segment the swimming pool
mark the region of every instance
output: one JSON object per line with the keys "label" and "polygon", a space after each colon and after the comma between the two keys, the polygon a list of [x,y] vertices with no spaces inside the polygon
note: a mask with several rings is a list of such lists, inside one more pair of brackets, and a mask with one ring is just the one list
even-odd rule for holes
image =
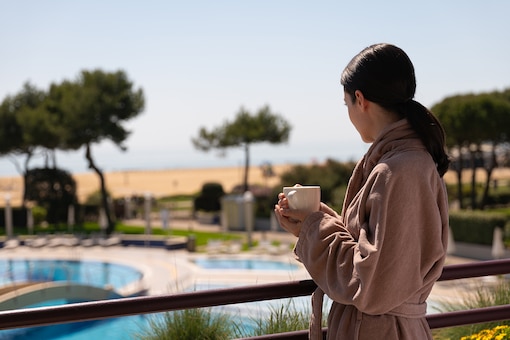
{"label": "swimming pool", "polygon": [[64,281],[89,285],[102,288],[106,286],[110,286],[115,289],[119,289],[127,285],[137,281],[143,277],[143,273],[132,267],[120,264],[105,262],[85,260],[49,260],[27,259],[10,259],[6,260],[0,260],[0,287],[12,283],[27,282]]}
{"label": "swimming pool", "polygon": [[[80,261],[44,260],[0,260],[0,281],[3,285],[10,280],[5,277],[17,273],[14,277],[23,278],[24,274],[36,272],[41,277],[51,277],[50,272],[57,279],[65,280],[69,278],[75,280],[83,279],[87,282],[101,286],[108,282],[117,288],[139,278],[140,272],[128,266],[86,260]],[[59,325],[0,331],[0,340],[32,340],[39,339],[82,340],[96,339],[125,340],[135,339],[134,335],[145,329],[149,324],[149,319],[160,314],[143,315]],[[272,309],[288,303],[287,299],[281,300],[261,301],[250,303],[213,307],[213,310],[219,310],[236,316],[238,321],[248,328],[252,327],[253,320],[268,313]],[[270,259],[252,258],[218,258],[210,257],[209,260],[243,260],[251,259],[251,264],[257,263],[254,267],[258,268],[262,265],[267,265],[261,269],[274,266],[274,262],[279,262],[277,267],[284,272],[288,272],[287,268],[290,263],[292,269],[299,268],[291,259],[278,261]],[[225,282],[221,283],[210,282],[206,284],[200,283],[193,285],[188,290],[196,290],[226,288],[249,284],[245,283],[234,284]],[[294,298],[294,307],[300,310],[308,310],[310,303],[310,296]],[[28,271],[25,269],[34,267],[40,263],[44,269]],[[88,268],[68,269],[75,265],[79,266],[77,261]],[[54,304],[69,303],[66,301],[53,301]],[[65,263],[64,268],[58,269],[60,263]],[[105,275],[106,268],[110,268],[111,272]],[[325,310],[330,302],[326,299]],[[114,278],[117,274],[124,278]],[[109,280],[102,279],[110,276]],[[206,256],[199,259],[207,259]],[[239,261],[234,264],[240,265]]]}
{"label": "swimming pool", "polygon": [[253,258],[211,258],[205,257],[203,258],[197,258],[192,260],[195,264],[204,269],[214,269],[237,270],[268,270],[291,271],[298,270],[300,267],[296,264],[287,262],[272,260],[268,260]]}
{"label": "swimming pool", "polygon": [[[138,281],[143,277],[143,273],[132,267],[115,263],[84,260],[48,260],[26,259],[0,260],[0,286],[31,281],[63,281],[84,284],[102,288],[108,286],[116,290]],[[147,322],[146,317],[142,316],[132,316],[128,317],[38,327],[22,328],[0,331],[0,340],[24,340],[47,339],[73,340],[104,339],[119,340],[132,339],[131,335],[140,330]],[[26,308],[61,305],[76,302],[63,299],[47,301],[29,306]]]}

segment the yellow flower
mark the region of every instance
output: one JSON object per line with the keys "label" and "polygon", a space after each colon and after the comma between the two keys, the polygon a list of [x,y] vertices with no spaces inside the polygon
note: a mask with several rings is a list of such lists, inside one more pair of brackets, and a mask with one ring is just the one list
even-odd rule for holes
{"label": "yellow flower", "polygon": [[488,330],[483,330],[476,334],[469,336],[465,336],[460,339],[463,340],[510,340],[510,326],[503,325],[497,326],[492,329]]}

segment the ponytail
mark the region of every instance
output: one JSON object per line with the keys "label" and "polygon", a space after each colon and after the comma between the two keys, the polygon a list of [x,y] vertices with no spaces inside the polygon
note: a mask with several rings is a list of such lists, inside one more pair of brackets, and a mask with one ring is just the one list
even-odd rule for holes
{"label": "ponytail", "polygon": [[435,162],[438,173],[442,177],[447,171],[449,167],[450,161],[445,149],[445,132],[440,122],[428,109],[418,102],[414,100],[409,100],[398,107],[399,114],[406,117],[413,128],[419,136],[423,143]]}

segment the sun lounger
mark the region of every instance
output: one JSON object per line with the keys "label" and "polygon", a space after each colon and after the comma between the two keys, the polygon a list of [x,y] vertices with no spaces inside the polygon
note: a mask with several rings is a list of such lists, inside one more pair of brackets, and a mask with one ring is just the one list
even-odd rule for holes
{"label": "sun lounger", "polygon": [[43,247],[48,243],[48,239],[44,236],[39,236],[39,237],[28,239],[25,242],[26,245],[33,248],[39,248]]}
{"label": "sun lounger", "polygon": [[114,246],[117,245],[121,244],[121,241],[120,237],[116,236],[111,236],[105,239],[101,239],[99,240],[99,244],[104,247]]}
{"label": "sun lounger", "polygon": [[223,252],[223,242],[218,240],[208,240],[207,243],[206,249],[208,254],[217,254]]}
{"label": "sun lounger", "polygon": [[97,243],[96,239],[94,238],[87,238],[82,240],[81,239],[80,245],[84,247],[91,247],[96,245]]}
{"label": "sun lounger", "polygon": [[15,239],[9,239],[4,242],[3,248],[6,249],[12,249],[17,248],[20,244],[19,240]]}

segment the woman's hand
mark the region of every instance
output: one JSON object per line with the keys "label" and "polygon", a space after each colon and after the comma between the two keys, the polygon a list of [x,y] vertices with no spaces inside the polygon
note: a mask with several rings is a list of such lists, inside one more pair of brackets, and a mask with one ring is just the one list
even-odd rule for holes
{"label": "woman's hand", "polygon": [[276,217],[281,227],[292,234],[298,237],[301,230],[302,223],[306,218],[309,214],[309,212],[305,212],[298,210],[291,210],[289,207],[288,200],[282,192],[278,196],[278,203],[276,204],[274,209]]}
{"label": "woman's hand", "polygon": [[[311,212],[306,212],[298,210],[291,210],[289,207],[288,200],[283,193],[279,193],[278,198],[278,202],[275,206],[274,212],[277,219],[281,227],[297,237],[299,237],[302,225],[302,221],[303,222]],[[335,211],[325,204],[321,202],[319,211],[332,216],[338,218],[339,216]]]}

